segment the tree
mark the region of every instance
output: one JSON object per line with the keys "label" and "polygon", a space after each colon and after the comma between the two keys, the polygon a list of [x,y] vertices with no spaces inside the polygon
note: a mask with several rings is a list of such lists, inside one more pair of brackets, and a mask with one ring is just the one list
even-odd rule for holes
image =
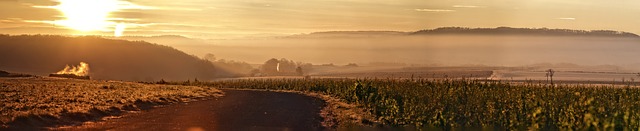
{"label": "tree", "polygon": [[205,53],[204,59],[210,61],[211,62],[215,62],[216,60],[216,58],[214,54],[208,53],[206,55]]}
{"label": "tree", "polygon": [[250,73],[250,76],[260,76],[261,74],[259,69],[252,69]]}
{"label": "tree", "polygon": [[272,58],[265,62],[260,68],[260,72],[264,74],[265,75],[287,75],[291,76],[296,75],[302,75],[305,73],[303,72],[308,72],[312,69],[312,65],[310,63],[296,62],[292,60],[288,60],[284,58],[278,59]]}
{"label": "tree", "polygon": [[261,72],[264,73],[269,74],[273,74],[277,72],[277,66],[279,62],[280,64],[280,61],[274,58],[267,60],[261,67]]}
{"label": "tree", "polygon": [[550,69],[549,69],[545,72],[547,72],[546,75],[547,78],[550,79],[550,84],[553,85],[553,76],[555,72],[554,70]]}
{"label": "tree", "polygon": [[303,71],[301,67],[297,67],[296,69],[296,73],[300,76],[304,75]]}
{"label": "tree", "polygon": [[239,61],[230,60],[222,59],[217,58],[214,54],[208,53],[203,57],[204,61],[205,61],[214,65],[217,71],[222,72],[227,72],[226,77],[233,76],[242,76],[251,75],[251,71],[253,68],[251,65],[245,62]]}

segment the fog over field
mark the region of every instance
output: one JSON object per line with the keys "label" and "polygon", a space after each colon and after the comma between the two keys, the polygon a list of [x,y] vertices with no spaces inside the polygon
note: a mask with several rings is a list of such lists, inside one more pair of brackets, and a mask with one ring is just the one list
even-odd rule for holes
{"label": "fog over field", "polygon": [[575,36],[535,36],[479,35],[432,35],[424,36],[388,35],[382,36],[360,35],[355,36],[305,37],[295,37],[223,40],[205,40],[182,38],[171,41],[149,38],[145,40],[161,44],[170,45],[189,54],[200,56],[210,52],[220,58],[244,61],[251,63],[262,63],[271,58],[284,58],[317,64],[323,64],[332,63],[340,65],[351,63],[365,64],[375,62],[398,63],[404,63],[408,65],[429,65],[452,66],[477,65],[498,66],[522,66],[546,63],[556,64],[561,63],[568,63],[587,66],[606,65],[613,65],[636,70],[640,69],[640,63],[634,60],[640,53],[634,50],[640,47],[640,39],[636,37],[597,37]]}
{"label": "fog over field", "polygon": [[[11,36],[3,34],[0,45],[0,62],[0,68],[13,72],[41,75],[58,72],[66,66],[84,62],[91,67],[90,73],[85,73],[97,79],[111,79],[139,81],[200,79],[205,80],[229,77],[305,75],[335,77],[394,77],[463,77],[510,79],[544,78],[544,70],[551,69],[562,72],[572,72],[576,75],[589,75],[583,73],[621,73],[625,75],[599,76],[590,76],[599,80],[609,80],[635,77],[634,73],[640,71],[640,63],[633,58],[640,55],[634,48],[640,48],[640,37],[634,34],[615,31],[590,31],[559,29],[536,29],[503,27],[493,28],[464,28],[452,27],[412,32],[372,31],[344,31],[324,32],[276,37],[235,39],[207,39],[189,38],[176,35],[144,37],[135,36],[119,37],[75,37],[36,35]],[[484,67],[480,68],[420,68],[422,67]],[[109,39],[123,39],[127,41]]]}

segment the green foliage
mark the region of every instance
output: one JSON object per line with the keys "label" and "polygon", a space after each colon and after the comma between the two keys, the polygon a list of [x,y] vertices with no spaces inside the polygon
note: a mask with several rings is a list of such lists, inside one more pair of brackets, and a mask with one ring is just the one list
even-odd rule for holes
{"label": "green foliage", "polygon": [[554,87],[538,84],[513,84],[500,82],[469,80],[429,80],[419,79],[415,80],[383,79],[313,79],[309,80],[297,79],[265,79],[261,80],[235,80],[199,83],[202,86],[280,90],[286,90],[309,91],[325,93],[344,100],[350,103],[355,103],[367,109],[385,124],[395,126],[413,126],[427,129],[435,127],[447,130],[451,129],[472,128],[522,130],[534,129],[541,130],[580,130],[584,129],[607,130],[631,129],[636,130],[640,127],[640,89],[627,87],[613,87],[603,86],[595,87],[580,85],[562,85]]}

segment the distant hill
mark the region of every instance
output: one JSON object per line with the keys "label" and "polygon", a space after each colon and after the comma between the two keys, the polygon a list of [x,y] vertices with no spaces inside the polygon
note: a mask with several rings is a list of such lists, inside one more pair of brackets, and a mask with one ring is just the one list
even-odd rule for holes
{"label": "distant hill", "polygon": [[148,43],[141,41],[136,41],[116,40],[94,37],[70,37],[47,35],[24,35],[18,36],[0,35],[0,70],[33,74],[40,75],[47,75],[61,70],[67,65],[77,65],[81,62],[85,62],[89,64],[90,69],[89,74],[92,78],[97,79],[126,80],[134,81],[169,80],[184,80],[197,78],[203,80],[224,76],[225,72],[216,71],[214,65],[207,61],[184,53],[171,47]]}
{"label": "distant hill", "polygon": [[640,37],[636,34],[626,32],[606,30],[593,30],[589,31],[583,30],[559,29],[537,28],[516,28],[508,27],[486,28],[477,28],[455,27],[440,27],[442,28],[420,30],[413,32],[384,31],[339,31],[317,32],[306,34],[294,35],[281,38],[351,38],[374,37],[403,36],[432,35],[512,35],[535,36],[585,36],[608,37]]}
{"label": "distant hill", "polygon": [[33,77],[33,75],[26,74],[14,73],[9,72],[0,70],[0,78],[3,77]]}
{"label": "distant hill", "polygon": [[303,34],[287,36],[280,38],[352,38],[371,37],[375,37],[394,36],[398,36],[410,34],[406,32],[390,31],[328,31],[326,32],[315,32],[307,34]]}
{"label": "distant hill", "polygon": [[194,38],[190,38],[178,35],[161,35],[159,36],[132,36],[112,37],[106,37],[104,38],[112,39],[116,39],[134,41],[145,41],[153,43],[158,43],[159,45],[161,41],[163,45],[172,46],[170,47],[189,46],[196,46],[207,45],[207,43],[205,40],[201,39]]}
{"label": "distant hill", "polygon": [[552,36],[592,36],[615,37],[638,37],[638,35],[632,33],[626,32],[606,30],[593,30],[589,31],[583,30],[559,29],[537,28],[514,28],[508,27],[486,28],[475,28],[453,27],[444,27],[440,28],[426,30],[420,30],[409,34],[416,35],[421,35],[454,34],[463,34],[486,35],[529,35]]}
{"label": "distant hill", "polygon": [[[110,38],[118,39],[134,40],[138,40],[155,39],[172,40],[195,40],[192,38],[188,38],[184,36],[176,35],[159,35],[157,36],[128,36],[116,37],[112,37]],[[109,38],[110,37],[107,37],[105,38]]]}

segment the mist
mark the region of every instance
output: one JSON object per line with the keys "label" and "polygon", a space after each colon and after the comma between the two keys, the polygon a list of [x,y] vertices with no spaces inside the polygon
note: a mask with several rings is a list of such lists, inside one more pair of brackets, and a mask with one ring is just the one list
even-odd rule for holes
{"label": "mist", "polygon": [[[202,56],[207,53],[212,53],[221,58],[245,61],[251,63],[262,63],[271,58],[284,58],[316,64],[322,64],[333,63],[339,65],[351,63],[358,63],[362,65],[374,62],[399,63],[404,63],[408,65],[435,65],[450,66],[473,65],[502,66],[520,66],[544,63],[569,63],[588,66],[603,65],[613,65],[633,68],[640,63],[633,59],[640,54],[633,49],[640,48],[640,39],[632,37],[582,37],[572,36],[566,37],[544,36],[515,36],[493,35],[433,35],[429,36],[401,36],[379,37],[341,37],[319,38],[281,38],[230,40],[210,40],[204,41],[200,44],[181,45],[173,44],[176,48],[197,56]],[[160,41],[156,41],[160,44],[167,44]]]}

